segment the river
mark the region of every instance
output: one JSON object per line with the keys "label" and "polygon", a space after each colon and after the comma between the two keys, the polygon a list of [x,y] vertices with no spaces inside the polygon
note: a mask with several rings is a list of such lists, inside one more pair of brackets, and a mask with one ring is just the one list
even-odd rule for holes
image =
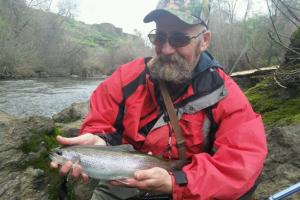
{"label": "river", "polygon": [[50,117],[54,114],[69,106],[75,102],[89,101],[88,100],[93,91],[101,81],[101,79],[81,80],[77,79],[55,78],[48,78],[46,79],[20,80],[12,80],[0,81],[0,110],[13,115],[21,117],[28,116],[37,115]]}

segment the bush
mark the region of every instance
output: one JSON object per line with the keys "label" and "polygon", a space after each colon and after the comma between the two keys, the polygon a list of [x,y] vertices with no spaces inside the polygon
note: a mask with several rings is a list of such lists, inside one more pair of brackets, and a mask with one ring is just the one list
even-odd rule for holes
{"label": "bush", "polygon": [[297,30],[293,32],[290,38],[290,43],[289,48],[292,50],[288,50],[285,55],[285,64],[293,64],[291,65],[299,64],[300,62],[300,28],[297,29]]}

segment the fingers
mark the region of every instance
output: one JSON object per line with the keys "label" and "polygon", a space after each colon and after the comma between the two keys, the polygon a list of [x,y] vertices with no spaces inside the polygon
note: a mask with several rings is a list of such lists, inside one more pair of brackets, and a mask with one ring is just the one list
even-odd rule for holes
{"label": "fingers", "polygon": [[83,173],[81,173],[81,176],[84,183],[88,183],[88,181],[89,179],[87,174]]}
{"label": "fingers", "polygon": [[73,165],[74,164],[70,161],[68,161],[63,165],[61,166],[60,170],[59,170],[61,175],[65,175],[68,174],[68,173],[71,169]]}
{"label": "fingers", "polygon": [[76,178],[76,179],[80,177],[81,173],[81,169],[82,170],[80,165],[76,164],[73,164],[72,169],[72,177]]}
{"label": "fingers", "polygon": [[101,138],[97,136],[90,133],[88,133],[75,137],[68,138],[60,136],[57,136],[56,139],[60,144],[65,145],[106,145],[106,142]]}
{"label": "fingers", "polygon": [[148,171],[149,170],[140,170],[136,172],[135,171],[134,177],[136,180],[141,181],[152,177],[150,175]]}
{"label": "fingers", "polygon": [[134,178],[140,181],[143,180],[147,179],[154,178],[161,173],[161,168],[155,167],[150,169],[144,170],[140,170],[135,172],[134,174]]}
{"label": "fingers", "polygon": [[50,164],[50,167],[54,169],[57,168],[58,168],[58,164],[52,161]]}
{"label": "fingers", "polygon": [[64,137],[60,136],[57,136],[56,139],[60,144],[65,145],[72,145],[81,144],[85,144],[86,142],[87,137],[85,135],[81,135],[81,136],[69,138]]}
{"label": "fingers", "polygon": [[164,169],[157,167],[156,167],[146,170],[142,170],[136,171],[134,175],[134,180],[135,178],[136,182],[131,182],[133,183],[129,185],[132,187],[133,186],[143,190],[149,190],[159,192],[167,193],[171,193],[172,189],[172,180],[170,174]]}
{"label": "fingers", "polygon": [[[61,166],[59,171],[62,176],[64,176],[70,173],[72,178],[77,179],[79,179],[81,175],[81,177],[84,183],[88,183],[88,181],[89,179],[87,174],[83,172],[82,171],[82,167],[80,165],[76,164],[73,164],[70,160],[63,165]],[[51,168],[57,168],[60,166],[57,163],[53,162],[51,162],[50,165]]]}
{"label": "fingers", "polygon": [[82,173],[82,168],[81,166],[77,164],[73,164],[72,171],[71,169],[72,176],[73,178],[78,179],[81,177],[84,183],[88,183],[88,175],[83,172]]}
{"label": "fingers", "polygon": [[116,186],[124,186],[125,185],[126,186],[131,184],[133,182],[131,180],[127,179],[123,179],[119,180],[114,180],[109,183]]}
{"label": "fingers", "polygon": [[116,186],[132,187],[134,187],[138,188],[139,182],[140,181],[136,181],[138,180],[131,178],[127,178],[129,179],[123,179],[110,181],[110,184]]}

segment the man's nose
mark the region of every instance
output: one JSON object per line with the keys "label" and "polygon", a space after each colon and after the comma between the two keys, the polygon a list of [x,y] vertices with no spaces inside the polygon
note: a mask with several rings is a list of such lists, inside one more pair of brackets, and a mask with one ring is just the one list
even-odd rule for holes
{"label": "man's nose", "polygon": [[161,46],[161,54],[166,55],[166,56],[174,54],[176,52],[175,48],[173,48],[170,44],[168,40]]}

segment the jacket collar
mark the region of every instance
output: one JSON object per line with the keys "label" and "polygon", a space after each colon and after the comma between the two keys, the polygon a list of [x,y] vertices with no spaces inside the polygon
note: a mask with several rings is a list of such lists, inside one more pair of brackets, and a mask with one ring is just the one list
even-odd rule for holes
{"label": "jacket collar", "polygon": [[223,68],[219,62],[207,51],[205,51],[201,53],[200,57],[196,66],[194,70],[192,78],[194,78],[202,72],[209,68],[214,67],[216,67]]}

